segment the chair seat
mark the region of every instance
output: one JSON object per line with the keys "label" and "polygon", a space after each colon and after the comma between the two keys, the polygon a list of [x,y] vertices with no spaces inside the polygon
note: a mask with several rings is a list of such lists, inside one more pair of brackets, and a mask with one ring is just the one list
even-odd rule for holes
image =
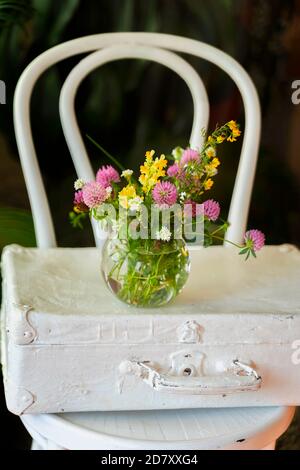
{"label": "chair seat", "polygon": [[132,449],[136,450],[161,449],[165,450],[172,449],[232,449],[236,450],[257,449],[263,449],[278,438],[285,431],[292,419],[295,409],[291,407],[255,407],[247,408],[208,409],[122,412],[107,412],[25,415],[21,417],[23,423],[34,439],[38,440],[37,436],[40,435],[62,448],[73,450],[119,450]]}

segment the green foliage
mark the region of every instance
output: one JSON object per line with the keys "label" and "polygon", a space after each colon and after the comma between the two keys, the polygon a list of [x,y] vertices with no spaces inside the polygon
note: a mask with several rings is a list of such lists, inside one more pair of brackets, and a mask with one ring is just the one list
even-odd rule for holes
{"label": "green foliage", "polygon": [[27,211],[11,208],[5,208],[1,207],[0,210],[0,252],[5,245],[14,243],[19,244],[23,246],[32,247],[36,246],[36,242],[35,238],[33,221],[31,214]]}
{"label": "green foliage", "polygon": [[[0,207],[0,255],[4,247],[9,244],[18,244],[27,247],[32,247],[36,246],[36,242],[35,237],[33,221],[30,212],[18,209]],[[1,288],[0,290],[0,303],[1,301]],[[1,272],[0,274],[0,283],[1,281]]]}
{"label": "green foliage", "polygon": [[106,150],[97,142],[90,136],[87,133],[86,135],[87,139],[97,148],[118,168],[122,171],[125,170],[125,167],[113,156]]}
{"label": "green foliage", "polygon": [[0,28],[9,27],[16,24],[22,25],[32,17],[34,13],[34,9],[32,7],[30,0],[0,0]]}
{"label": "green foliage", "polygon": [[88,214],[86,213],[80,212],[82,213],[77,213],[73,211],[72,211],[70,212],[69,213],[69,220],[73,228],[78,228],[83,229],[83,223],[85,219],[86,219]]}
{"label": "green foliage", "polygon": [[76,11],[80,3],[80,0],[65,0],[58,2],[51,0],[32,0],[37,14],[35,20],[35,34],[39,36],[45,36],[46,32],[46,39],[49,45],[55,45],[60,42],[66,28]]}
{"label": "green foliage", "polygon": [[245,260],[249,260],[248,259],[250,256],[251,255],[256,258],[256,254],[253,248],[252,250],[250,247],[247,247],[243,249],[239,252],[239,255],[246,255]]}

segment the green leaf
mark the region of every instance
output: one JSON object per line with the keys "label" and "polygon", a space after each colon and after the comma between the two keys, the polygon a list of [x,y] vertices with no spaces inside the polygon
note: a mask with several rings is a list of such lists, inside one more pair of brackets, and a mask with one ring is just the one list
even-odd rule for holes
{"label": "green leaf", "polygon": [[21,25],[31,18],[35,10],[32,8],[31,1],[27,0],[14,0],[6,1],[2,0],[0,3],[0,23],[1,27],[4,27],[16,24],[21,24]]}
{"label": "green leaf", "polygon": [[18,244],[23,246],[32,247],[36,246],[36,241],[35,237],[33,220],[30,212],[24,210],[11,208],[0,208],[0,251],[6,245],[14,243]]}
{"label": "green leaf", "polygon": [[67,25],[70,21],[79,5],[80,0],[64,0],[64,2],[61,2],[60,8],[58,13],[55,17],[55,21],[53,23],[52,29],[49,35],[49,44],[57,44],[61,39],[62,34],[64,31]]}
{"label": "green leaf", "polygon": [[69,214],[69,220],[73,228],[78,228],[83,229],[83,222],[85,219],[87,215],[87,213],[78,213],[78,214],[72,211]]}
{"label": "green leaf", "polygon": [[63,33],[74,14],[80,3],[80,0],[65,0],[62,2],[53,2],[53,0],[32,0],[36,13],[34,20],[34,27],[36,36],[41,36],[42,40],[46,40],[48,47],[61,42]]}
{"label": "green leaf", "polygon": [[121,171],[125,170],[125,167],[114,157],[107,151],[98,143],[90,136],[87,134],[86,133],[86,137],[99,149],[114,163],[114,165],[118,167]]}
{"label": "green leaf", "polygon": [[120,31],[131,31],[133,25],[134,19],[134,1],[132,0],[128,0],[123,4],[123,8],[122,12],[117,19],[118,23],[118,27],[117,30]]}

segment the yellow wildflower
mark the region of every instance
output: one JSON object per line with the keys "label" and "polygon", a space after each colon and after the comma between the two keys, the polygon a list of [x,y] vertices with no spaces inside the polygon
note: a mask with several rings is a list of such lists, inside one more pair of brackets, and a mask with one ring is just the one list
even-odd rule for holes
{"label": "yellow wildflower", "polygon": [[165,176],[165,172],[164,168],[168,165],[164,155],[162,155],[158,158],[153,159],[154,151],[147,151],[145,155],[146,159],[143,165],[140,166],[140,170],[141,174],[138,181],[142,184],[143,188],[142,188],[145,193],[148,193],[155,185],[159,180],[159,178]]}
{"label": "yellow wildflower", "polygon": [[216,156],[216,150],[211,146],[209,146],[205,151],[205,155],[206,153],[207,157],[212,158]]}
{"label": "yellow wildflower", "polygon": [[222,135],[221,135],[217,137],[217,143],[219,143],[219,144],[223,142],[225,139],[226,138]]}
{"label": "yellow wildflower", "polygon": [[122,189],[119,193],[118,198],[119,196],[119,202],[122,207],[126,209],[128,209],[129,205],[129,200],[136,197],[136,190],[134,186],[132,185],[128,185]]}
{"label": "yellow wildflower", "polygon": [[165,159],[165,155],[162,154],[159,159],[157,157],[153,163],[153,167],[155,168],[157,172],[164,172],[164,175],[160,175],[163,176],[165,175],[163,168],[165,168],[167,164],[167,160]]}
{"label": "yellow wildflower", "polygon": [[147,182],[147,176],[144,174],[142,174],[139,178],[139,182],[141,183],[143,187],[145,187]]}
{"label": "yellow wildflower", "polygon": [[153,156],[155,153],[155,151],[153,150],[149,151],[145,151],[147,152],[145,154],[147,163],[148,163],[152,162]]}
{"label": "yellow wildflower", "polygon": [[209,164],[205,166],[205,169],[207,176],[211,177],[216,175],[218,172],[218,170],[211,164]]}
{"label": "yellow wildflower", "polygon": [[217,168],[220,164],[220,162],[218,158],[216,156],[210,163],[205,166],[205,170],[208,176],[214,176],[218,173]]}
{"label": "yellow wildflower", "polygon": [[227,141],[232,142],[236,141],[236,137],[239,137],[241,134],[241,132],[236,122],[237,121],[232,120],[227,124],[231,132],[231,136],[227,138]]}
{"label": "yellow wildflower", "polygon": [[206,190],[210,190],[214,183],[212,179],[210,177],[204,184],[204,189]]}
{"label": "yellow wildflower", "polygon": [[237,128],[232,130],[232,135],[235,137],[239,137],[241,135],[241,131]]}
{"label": "yellow wildflower", "polygon": [[220,164],[220,162],[218,158],[216,156],[211,162],[212,167],[217,168]]}
{"label": "yellow wildflower", "polygon": [[209,136],[208,139],[208,143],[214,143],[215,141],[213,137],[211,136]]}
{"label": "yellow wildflower", "polygon": [[233,130],[237,128],[237,124],[236,121],[232,120],[227,123],[229,124],[227,124],[230,129]]}

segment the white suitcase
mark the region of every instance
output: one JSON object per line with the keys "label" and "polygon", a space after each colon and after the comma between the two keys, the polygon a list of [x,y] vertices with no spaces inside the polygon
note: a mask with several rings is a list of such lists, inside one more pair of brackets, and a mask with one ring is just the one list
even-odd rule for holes
{"label": "white suitcase", "polygon": [[15,414],[30,413],[107,410],[124,410],[281,405],[300,404],[300,253],[292,245],[266,246],[257,257],[246,262],[234,250],[221,247],[213,247],[191,252],[192,270],[187,286],[173,304],[159,309],[137,309],[121,303],[108,291],[100,275],[100,251],[95,248],[69,249],[27,249],[12,244],[4,250],[2,261],[3,285],[2,320],[2,358],[7,406]]}

